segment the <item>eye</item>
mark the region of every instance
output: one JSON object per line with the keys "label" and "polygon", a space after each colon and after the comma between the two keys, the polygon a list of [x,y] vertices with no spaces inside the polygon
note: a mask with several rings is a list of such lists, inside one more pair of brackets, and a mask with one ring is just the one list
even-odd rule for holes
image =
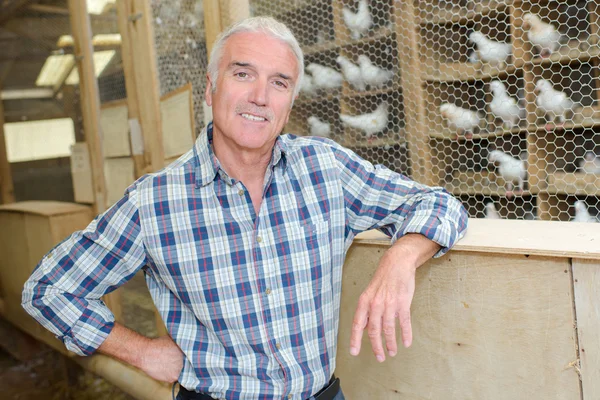
{"label": "eye", "polygon": [[281,81],[275,81],[275,84],[280,87],[283,88],[287,88],[287,86],[285,82]]}
{"label": "eye", "polygon": [[241,78],[245,78],[249,76],[248,75],[246,72],[237,72],[235,75]]}

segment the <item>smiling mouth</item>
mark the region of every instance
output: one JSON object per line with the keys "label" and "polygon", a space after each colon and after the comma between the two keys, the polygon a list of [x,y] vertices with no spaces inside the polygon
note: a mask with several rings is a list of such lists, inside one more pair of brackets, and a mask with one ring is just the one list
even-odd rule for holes
{"label": "smiling mouth", "polygon": [[243,116],[242,117],[250,121],[259,122],[263,122],[267,121],[266,118],[258,116],[253,115],[251,114],[243,113],[239,115]]}

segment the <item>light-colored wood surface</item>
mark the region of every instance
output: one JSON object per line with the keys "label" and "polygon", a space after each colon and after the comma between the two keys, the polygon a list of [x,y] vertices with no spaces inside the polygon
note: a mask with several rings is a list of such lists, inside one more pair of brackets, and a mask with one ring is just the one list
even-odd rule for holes
{"label": "light-colored wood surface", "polygon": [[[587,259],[600,259],[600,224],[551,221],[499,220],[477,219],[470,218],[466,235],[455,245],[454,250],[490,253],[537,255],[557,257],[573,257]],[[354,241],[358,243],[367,243],[388,246],[390,242],[389,238],[379,231],[373,230],[358,235]]]}
{"label": "light-colored wood surface", "polygon": [[581,368],[583,395],[583,400],[599,398],[600,394],[600,278],[600,260],[590,260],[572,259],[575,306],[577,321],[577,330],[579,342],[579,352]]}
{"label": "light-colored wood surface", "polygon": [[204,20],[207,55],[210,56],[216,38],[223,29],[221,17],[220,4],[220,0],[203,0],[204,16]]}
{"label": "light-colored wood surface", "polygon": [[[128,27],[129,23],[127,8],[128,4],[124,1],[119,0],[117,3],[117,14],[119,30],[122,39],[121,48],[121,55],[123,63],[123,71],[127,96],[126,100],[127,104],[129,123],[135,126],[140,126],[139,118],[138,91],[135,76],[132,45]],[[129,133],[135,168],[135,177],[138,178],[142,176],[146,168],[143,151],[138,151],[134,145],[136,139],[132,137],[140,131],[142,138],[138,141],[143,145],[143,133],[140,129],[133,133],[130,128]]]}
{"label": "light-colored wood surface", "polygon": [[71,155],[70,159],[71,175],[73,184],[74,200],[79,203],[94,204],[94,197],[91,168],[87,144],[84,142],[79,142],[71,146]]}
{"label": "light-colored wood surface", "polygon": [[180,156],[191,149],[193,145],[195,136],[194,117],[192,91],[192,84],[189,83],[184,86],[162,96],[160,105],[163,136],[164,155],[167,160]]}
{"label": "light-colored wood surface", "polygon": [[144,145],[144,159],[145,169],[149,171],[159,171],[164,165],[164,156],[162,142],[162,129],[160,107],[160,96],[154,36],[152,11],[149,0],[121,0],[124,4],[119,7],[120,14],[119,18],[127,21],[127,31],[123,26],[123,20],[120,24],[120,29],[129,39],[129,53],[128,57],[132,65],[139,116],[139,121],[142,129]]}
{"label": "light-colored wood surface", "polygon": [[0,204],[5,204],[15,202],[14,190],[12,176],[10,164],[8,160],[4,130],[4,110],[2,101],[0,98]]}
{"label": "light-colored wood surface", "polygon": [[556,194],[584,195],[600,195],[600,174],[573,173],[555,172],[548,175],[548,192]]}
{"label": "light-colored wood surface", "polygon": [[98,83],[95,74],[93,58],[93,51],[90,20],[86,3],[78,0],[68,0],[69,13],[71,28],[74,44],[74,54],[80,79],[79,85],[85,136],[88,147],[92,171],[94,194],[94,206],[97,213],[103,212],[106,208],[106,190],[103,166],[102,133],[100,122],[100,103]]}
{"label": "light-colored wood surface", "polygon": [[367,334],[363,336],[361,354],[357,357],[349,356],[349,341],[352,320],[358,298],[370,280],[384,250],[356,243],[350,251],[344,267],[336,373],[340,377],[347,400],[363,399],[502,400],[558,399],[571,400],[580,398],[579,378],[574,368],[567,367],[577,359],[568,259],[464,253],[456,253],[444,258],[431,261],[417,271],[416,291],[412,307],[412,316],[414,340],[411,349],[400,349],[396,358],[388,358],[382,365],[375,360]]}
{"label": "light-colored wood surface", "polygon": [[122,157],[120,158],[109,158],[105,159],[105,173],[107,184],[107,205],[110,206],[114,204],[122,198],[126,189],[135,181],[134,160],[129,157]]}
{"label": "light-colored wood surface", "polygon": [[103,104],[101,108],[100,120],[103,136],[103,154],[105,158],[120,157],[131,156],[129,134],[128,109],[126,100],[119,100],[119,101]]}

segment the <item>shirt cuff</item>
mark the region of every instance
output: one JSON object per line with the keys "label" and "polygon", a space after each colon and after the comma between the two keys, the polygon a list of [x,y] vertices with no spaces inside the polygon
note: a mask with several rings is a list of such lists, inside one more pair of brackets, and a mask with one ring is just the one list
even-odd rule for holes
{"label": "shirt cuff", "polygon": [[68,350],[73,352],[81,356],[88,356],[93,354],[101,345],[106,339],[112,330],[115,323],[114,316],[106,306],[101,302],[102,306],[98,305],[98,309],[94,310],[91,300],[90,305],[73,325],[71,329],[62,336],[57,336],[58,339],[62,340]]}

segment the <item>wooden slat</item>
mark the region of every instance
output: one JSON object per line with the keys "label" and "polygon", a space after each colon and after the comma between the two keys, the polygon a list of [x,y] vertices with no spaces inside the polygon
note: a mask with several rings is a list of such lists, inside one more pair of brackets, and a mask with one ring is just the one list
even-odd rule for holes
{"label": "wooden slat", "polygon": [[600,337],[598,333],[600,329],[600,262],[596,260],[589,260],[573,259],[572,264],[573,272],[575,309],[577,320],[577,329],[579,345],[583,399],[594,399],[600,397]]}
{"label": "wooden slat", "polygon": [[[587,259],[600,259],[600,224],[551,221],[495,220],[469,218],[467,233],[463,239],[456,244],[455,250],[491,253],[537,255],[553,257],[571,257]],[[354,241],[362,243],[378,244],[384,246],[389,246],[389,238],[379,231],[374,230],[359,234]]]}
{"label": "wooden slat", "polygon": [[14,188],[10,164],[8,160],[6,146],[4,131],[4,116],[2,100],[0,100],[0,203],[3,204],[11,203],[15,202]]}
{"label": "wooden slat", "polygon": [[[148,172],[160,170],[164,165],[164,154],[162,144],[162,129],[160,111],[160,95],[154,36],[152,21],[152,10],[148,0],[121,0],[124,4],[118,6],[121,13],[125,12],[124,16],[120,16],[121,19],[127,17],[127,35],[129,39],[129,56],[132,61],[134,81],[138,107],[140,125],[142,130],[144,146],[144,163]],[[120,22],[120,29],[122,29],[123,22]]]}
{"label": "wooden slat", "polygon": [[371,279],[383,252],[376,248],[354,244],[349,252],[343,271],[337,358],[335,372],[340,378],[347,399],[440,399],[449,400],[482,399],[491,400],[580,399],[580,387],[577,372],[570,364],[577,360],[574,325],[569,260],[496,254],[454,253],[441,259],[432,260],[417,270],[415,296],[412,304],[413,344],[409,349],[400,348],[397,356],[380,363],[376,362],[366,331],[363,336],[361,353],[357,358],[349,355],[349,345],[352,320],[360,295]]}
{"label": "wooden slat", "polygon": [[221,18],[220,5],[220,0],[204,0],[203,4],[204,12],[204,20],[206,41],[207,53],[210,56],[214,43],[216,39],[219,34],[223,29]]}

